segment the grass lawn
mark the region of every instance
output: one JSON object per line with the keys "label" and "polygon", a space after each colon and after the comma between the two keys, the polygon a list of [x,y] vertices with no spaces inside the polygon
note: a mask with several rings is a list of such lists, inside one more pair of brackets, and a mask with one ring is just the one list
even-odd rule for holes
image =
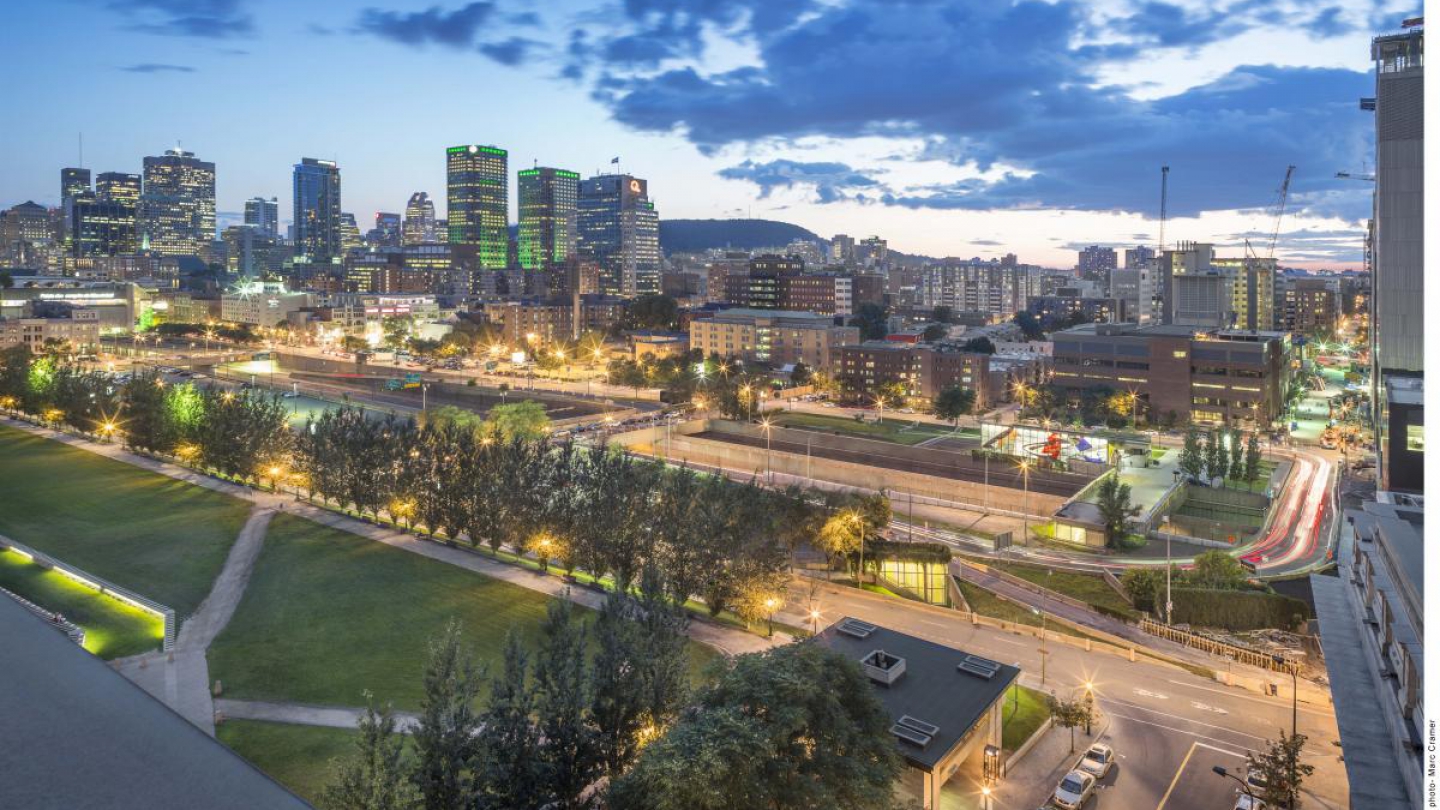
{"label": "grass lawn", "polygon": [[1135,610],[1098,575],[1054,569],[1049,575],[1046,568],[1009,562],[995,562],[982,558],[979,562],[1030,582],[1071,597],[1093,606],[1101,606],[1135,616]]}
{"label": "grass lawn", "polygon": [[216,727],[216,736],[223,743],[274,779],[312,804],[317,803],[324,788],[331,781],[330,764],[332,759],[349,755],[353,750],[358,733],[354,730],[245,720],[227,720]]}
{"label": "grass lawn", "polygon": [[[782,427],[800,428],[838,432],[850,435],[908,445],[914,445],[936,437],[952,435],[952,430],[947,427],[926,423],[915,423],[908,421],[887,418],[878,423],[857,421],[852,418],[797,412],[785,412],[771,417]],[[979,435],[974,429],[962,429],[957,435]]]}
{"label": "grass lawn", "polygon": [[207,594],[251,508],[243,501],[0,425],[0,492],[5,492],[5,508],[0,510],[0,532],[91,574],[104,578],[170,607],[182,618],[191,614]]}
{"label": "grass lawn", "polygon": [[[453,616],[462,622],[469,644],[498,672],[507,629],[515,628],[532,648],[537,644],[549,598],[543,594],[282,513],[273,519],[255,570],[235,616],[208,652],[212,677],[223,682],[225,697],[355,706],[364,705],[363,691],[370,690],[379,702],[392,702],[400,709],[414,710],[422,694],[421,676],[428,640],[438,635]],[[704,645],[690,644],[691,672],[698,672],[720,653]]]}
{"label": "grass lawn", "polygon": [[1004,698],[1002,746],[1005,750],[1015,751],[1029,739],[1039,727],[1051,714],[1047,694],[1016,684]]}
{"label": "grass lawn", "polygon": [[[957,578],[956,582],[970,607],[977,614],[998,620],[1036,627],[1042,627],[1042,617],[1030,609],[1004,599],[980,587]],[[1044,626],[1047,631],[1083,638],[1088,637],[1101,640],[1056,621],[1045,621]]]}
{"label": "grass lawn", "polygon": [[112,659],[157,650],[164,639],[164,621],[159,617],[87,587],[56,571],[44,569],[16,552],[0,552],[0,586],[9,590],[50,611],[56,611],[86,631],[85,648],[101,658]]}

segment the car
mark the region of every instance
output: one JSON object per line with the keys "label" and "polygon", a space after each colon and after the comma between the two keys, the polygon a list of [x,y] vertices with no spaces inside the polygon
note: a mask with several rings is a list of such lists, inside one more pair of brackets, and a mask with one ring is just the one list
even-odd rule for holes
{"label": "car", "polygon": [[1267,810],[1268,806],[1262,799],[1255,798],[1248,794],[1240,793],[1236,799],[1232,810]]}
{"label": "car", "polygon": [[1064,810],[1079,810],[1094,794],[1097,782],[1096,778],[1092,775],[1083,771],[1072,770],[1060,781],[1055,790],[1051,801],[1055,806]]}
{"label": "car", "polygon": [[1099,779],[1104,779],[1115,765],[1116,757],[1113,750],[1110,746],[1100,743],[1096,743],[1087,750],[1075,766],[1077,770],[1083,771],[1092,775]]}
{"label": "car", "polygon": [[832,402],[827,401],[820,404],[822,408],[835,408],[838,406]]}

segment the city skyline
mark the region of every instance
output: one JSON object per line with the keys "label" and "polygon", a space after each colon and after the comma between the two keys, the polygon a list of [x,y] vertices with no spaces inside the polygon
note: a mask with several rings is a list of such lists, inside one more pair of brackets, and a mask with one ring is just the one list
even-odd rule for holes
{"label": "city skyline", "polygon": [[[1068,267],[1076,249],[1092,243],[1128,246],[1158,242],[1159,165],[1172,165],[1167,242],[1182,239],[1237,246],[1274,226],[1267,209],[1289,163],[1299,164],[1277,253],[1286,266],[1358,267],[1370,188],[1334,173],[1367,171],[1371,123],[1356,102],[1372,85],[1364,44],[1371,31],[1396,29],[1410,8],[1393,2],[1369,13],[1268,1],[1212,11],[1167,4],[1021,4],[1005,11],[916,3],[903,16],[929,15],[930,25],[901,32],[875,3],[811,4],[756,14],[746,2],[721,3],[688,13],[639,5],[608,17],[582,1],[535,13],[502,4],[310,4],[300,14],[266,0],[224,0],[185,14],[154,0],[128,0],[82,15],[65,6],[19,9],[12,17],[16,70],[29,87],[76,100],[52,115],[45,129],[16,132],[0,171],[7,178],[0,204],[59,204],[58,170],[78,163],[78,136],[84,132],[84,166],[95,172],[139,172],[141,160],[176,144],[216,163],[219,226],[241,221],[244,199],[288,195],[289,168],[305,155],[337,160],[345,174],[347,211],[368,222],[376,211],[400,211],[416,189],[441,201],[446,183],[442,149],[457,143],[491,143],[510,152],[512,172],[540,164],[590,175],[620,155],[620,171],[647,177],[665,218],[763,218],[794,222],[826,238],[835,233],[883,235],[899,250],[936,256],[997,256],[1013,251],[1036,263]],[[301,49],[339,75],[363,76],[364,84],[300,94],[291,56]],[[846,54],[834,70],[871,69],[874,81],[822,83],[790,51]],[[60,33],[95,43],[71,70],[45,71],[42,57]],[[971,57],[944,56],[940,36],[962,25],[976,31]],[[922,112],[904,71],[924,68],[929,103]],[[458,73],[477,91],[457,105],[446,76]],[[376,128],[376,110],[417,125]],[[902,47],[915,67],[885,67]],[[776,93],[766,97],[751,85],[762,78]],[[1000,33],[1013,26],[1029,27],[1023,39]],[[148,100],[142,116],[130,104],[137,96]],[[508,221],[518,221],[512,192]]]}

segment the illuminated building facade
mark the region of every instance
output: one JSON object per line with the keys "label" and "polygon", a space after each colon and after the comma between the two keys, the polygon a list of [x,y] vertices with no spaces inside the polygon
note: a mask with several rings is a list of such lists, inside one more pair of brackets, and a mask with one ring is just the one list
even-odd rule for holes
{"label": "illuminated building facade", "polygon": [[426,192],[421,191],[412,194],[406,206],[402,231],[402,241],[405,246],[436,243],[444,240],[437,237],[435,212],[433,203]]}
{"label": "illuminated building facade", "polygon": [[143,190],[140,200],[140,214],[142,238],[148,248],[164,255],[199,255],[209,249],[216,233],[215,164],[197,159],[193,153],[175,148],[160,156],[145,157],[143,161]]}
{"label": "illuminated building facade", "polygon": [[331,263],[342,256],[341,211],[341,184],[340,171],[336,162],[303,157],[301,163],[295,165],[293,177],[294,195],[294,238],[296,255],[311,263]]}
{"label": "illuminated building facade", "polygon": [[630,297],[658,293],[660,289],[660,258],[658,213],[649,198],[647,181],[627,175],[600,175],[581,182],[577,207],[577,249],[592,258],[600,265],[600,292]]}
{"label": "illuminated building facade", "polygon": [[507,266],[508,239],[508,152],[497,147],[472,144],[447,148],[447,207],[448,241],[453,244],[469,244],[478,246],[480,268],[490,270],[501,270]]}
{"label": "illuminated building facade", "polygon": [[559,169],[540,167],[518,172],[518,204],[519,208],[518,251],[519,264],[527,272],[553,272],[562,267],[575,250],[577,205],[579,178],[577,173]]}
{"label": "illuminated building facade", "polygon": [[279,234],[278,200],[273,197],[268,200],[262,197],[255,197],[245,202],[244,211],[244,224],[255,227],[261,233],[272,238],[278,238]]}

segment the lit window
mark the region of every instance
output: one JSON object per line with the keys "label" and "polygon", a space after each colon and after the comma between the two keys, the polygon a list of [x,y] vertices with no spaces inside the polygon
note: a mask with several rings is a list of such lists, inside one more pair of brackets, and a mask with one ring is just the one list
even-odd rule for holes
{"label": "lit window", "polygon": [[1424,425],[1406,425],[1406,450],[1413,452],[1424,452]]}

